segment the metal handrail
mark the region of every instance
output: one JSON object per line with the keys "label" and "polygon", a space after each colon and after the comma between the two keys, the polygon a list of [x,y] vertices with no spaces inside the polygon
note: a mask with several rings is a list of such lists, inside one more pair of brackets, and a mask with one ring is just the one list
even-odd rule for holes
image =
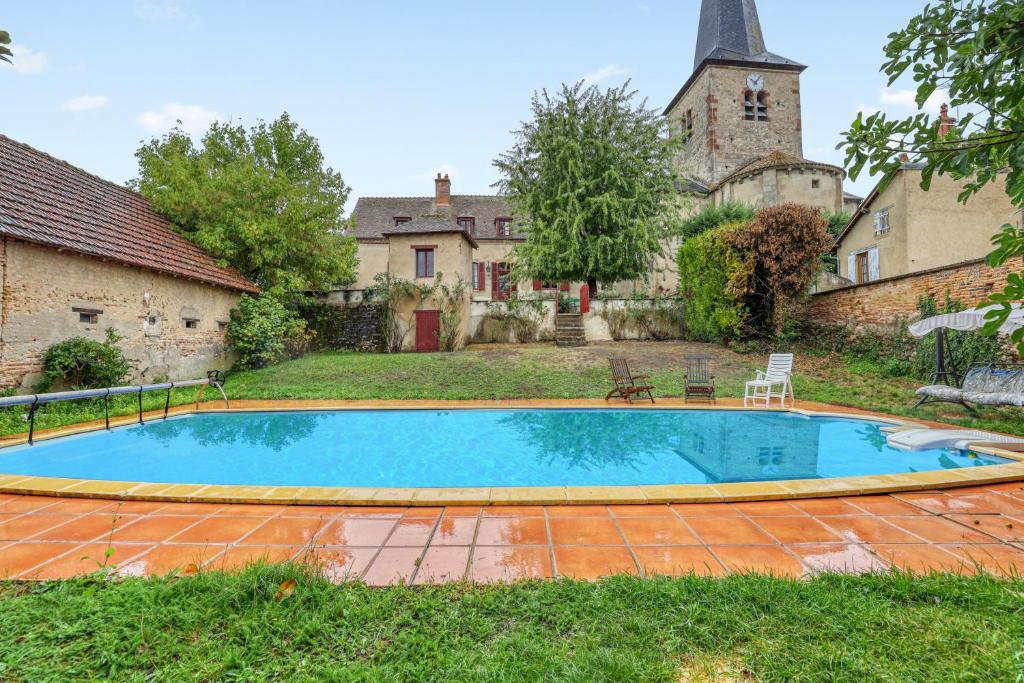
{"label": "metal handrail", "polygon": [[40,405],[56,402],[92,398],[104,398],[105,429],[110,429],[109,401],[110,396],[133,394],[138,395],[138,406],[139,424],[143,424],[142,394],[148,391],[167,390],[163,416],[164,420],[168,417],[171,391],[176,388],[199,386],[200,388],[195,400],[197,407],[207,386],[214,386],[220,393],[227,408],[231,407],[223,387],[226,377],[224,372],[217,370],[207,371],[207,378],[141,385],[134,385],[91,389],[0,397],[0,408],[29,405],[29,425],[28,442],[31,446],[34,442],[34,423],[36,411]]}

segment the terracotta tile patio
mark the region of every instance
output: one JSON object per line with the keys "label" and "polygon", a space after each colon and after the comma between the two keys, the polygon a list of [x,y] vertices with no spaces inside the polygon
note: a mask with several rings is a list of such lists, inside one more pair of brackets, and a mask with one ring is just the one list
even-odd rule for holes
{"label": "terracotta tile patio", "polygon": [[863,572],[898,567],[920,572],[935,569],[965,572],[1024,573],[1024,482],[932,492],[897,493],[893,495],[697,505],[627,505],[382,508],[125,502],[0,494],[0,577],[22,579],[53,579],[91,572],[104,564],[127,576],[237,568],[256,560],[300,560],[316,564],[333,581],[358,578],[370,584],[423,583],[464,579],[483,582],[563,576],[591,579],[615,573],[724,575],[729,572],[755,571],[795,577],[821,571]]}

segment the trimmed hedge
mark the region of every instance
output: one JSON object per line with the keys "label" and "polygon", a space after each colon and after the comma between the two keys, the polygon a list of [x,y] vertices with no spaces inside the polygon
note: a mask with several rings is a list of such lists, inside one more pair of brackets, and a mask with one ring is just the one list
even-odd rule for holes
{"label": "trimmed hedge", "polygon": [[731,245],[735,233],[746,228],[745,223],[731,223],[707,231],[684,242],[677,254],[681,296],[685,302],[684,315],[687,332],[691,338],[702,341],[720,341],[739,338],[748,313],[741,300],[742,293],[751,271],[750,265],[737,255]]}

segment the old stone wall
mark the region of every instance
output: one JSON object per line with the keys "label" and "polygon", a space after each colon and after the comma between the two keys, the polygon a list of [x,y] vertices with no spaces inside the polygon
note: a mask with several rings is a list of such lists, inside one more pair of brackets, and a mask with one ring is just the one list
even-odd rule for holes
{"label": "old stone wall", "polygon": [[856,327],[889,324],[901,317],[908,318],[916,315],[918,299],[929,295],[941,304],[947,294],[968,306],[981,305],[992,292],[1002,288],[1009,273],[1021,271],[1022,263],[1018,261],[992,269],[979,259],[913,274],[894,277],[812,295],[807,308],[808,317],[822,323],[841,324]]}
{"label": "old stone wall", "polygon": [[311,330],[315,333],[314,346],[321,350],[348,349],[362,351],[383,351],[384,343],[380,310],[376,305],[367,302],[354,305],[320,303],[305,307],[302,312]]}
{"label": "old stone wall", "polygon": [[39,381],[42,356],[50,345],[78,335],[102,341],[111,327],[124,339],[118,344],[134,367],[134,380],[149,381],[164,377],[183,379],[202,376],[208,369],[228,367],[232,359],[227,355],[224,337],[230,310],[238,304],[239,292],[134,267],[4,238],[0,252],[1,291],[0,302],[0,387],[30,387]]}
{"label": "old stone wall", "polygon": [[[675,133],[685,130],[687,112],[693,117],[693,129],[679,160],[680,170],[713,185],[743,165],[773,151],[780,150],[797,157],[802,157],[802,132],[799,73],[752,64],[748,67],[709,66],[699,75],[669,113],[671,131]],[[768,121],[749,121],[745,119],[744,102],[748,76],[755,73],[761,75],[768,98]]]}

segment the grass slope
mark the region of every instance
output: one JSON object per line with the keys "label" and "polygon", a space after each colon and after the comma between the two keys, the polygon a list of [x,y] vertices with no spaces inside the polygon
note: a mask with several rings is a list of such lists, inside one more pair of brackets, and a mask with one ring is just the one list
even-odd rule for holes
{"label": "grass slope", "polygon": [[[713,355],[719,396],[742,397],[743,385],[767,359],[761,354],[740,355],[716,345],[672,342],[654,343],[627,342],[595,344],[579,349],[565,349],[546,344],[524,345],[477,345],[456,353],[418,354],[371,354],[348,352],[317,353],[261,370],[231,373],[226,389],[232,399],[482,399],[527,398],[604,398],[609,386],[608,356],[626,356],[635,372],[649,372],[658,396],[682,396],[684,371],[683,357],[697,353]],[[953,404],[931,404],[915,410],[917,380],[889,377],[876,364],[837,355],[821,356],[798,356],[794,387],[799,398],[1024,435],[1024,412],[1014,408],[983,408],[977,418]],[[53,427],[102,417],[102,402],[81,402],[47,405],[37,415],[37,428]],[[0,409],[0,435],[26,431],[23,409]],[[135,409],[134,397],[120,397],[113,402],[112,414],[131,414]],[[172,405],[191,402],[197,393],[191,389],[175,392]],[[163,408],[164,395],[160,392],[146,396],[146,409]],[[206,400],[216,400],[216,392],[206,392]]]}
{"label": "grass slope", "polygon": [[[559,581],[486,586],[461,585],[374,589],[357,584],[333,585],[299,566],[254,566],[239,574],[209,573],[190,577],[108,582],[96,577],[54,583],[0,585],[0,678],[7,681],[128,680],[363,681],[857,681],[1013,681],[1024,665],[1024,584],[986,577],[875,575],[859,577],[827,575],[800,582],[752,575],[726,578],[611,578],[598,583]],[[292,577],[299,581],[293,596],[274,600],[279,584]]]}

